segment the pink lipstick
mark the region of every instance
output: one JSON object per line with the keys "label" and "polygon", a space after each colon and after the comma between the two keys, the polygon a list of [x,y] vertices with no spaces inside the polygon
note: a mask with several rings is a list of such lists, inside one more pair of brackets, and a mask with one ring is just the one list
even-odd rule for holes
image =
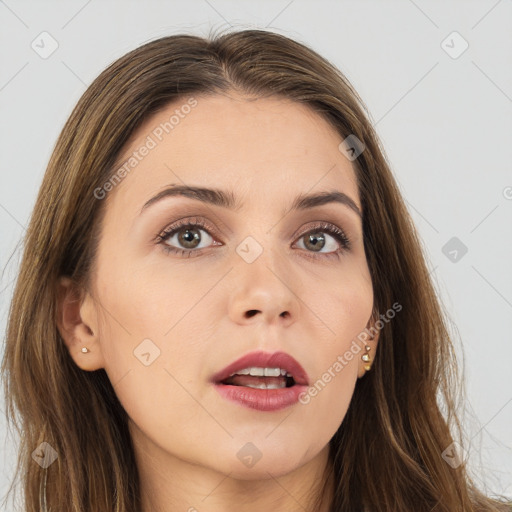
{"label": "pink lipstick", "polygon": [[211,378],[212,382],[221,396],[242,406],[261,411],[275,411],[283,409],[298,402],[300,394],[307,389],[309,379],[303,367],[291,356],[283,352],[270,353],[258,351],[247,354],[230,364]]}

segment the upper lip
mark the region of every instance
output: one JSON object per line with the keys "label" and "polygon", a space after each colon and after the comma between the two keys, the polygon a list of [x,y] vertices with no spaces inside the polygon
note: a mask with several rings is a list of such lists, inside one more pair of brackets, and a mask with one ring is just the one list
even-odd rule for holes
{"label": "upper lip", "polygon": [[217,373],[212,377],[212,381],[216,383],[221,382],[237,371],[250,367],[275,368],[280,368],[285,370],[292,375],[296,384],[303,385],[308,385],[309,379],[307,373],[299,363],[291,356],[284,352],[277,352],[271,353],[259,351],[246,354],[230,364],[222,370]]}

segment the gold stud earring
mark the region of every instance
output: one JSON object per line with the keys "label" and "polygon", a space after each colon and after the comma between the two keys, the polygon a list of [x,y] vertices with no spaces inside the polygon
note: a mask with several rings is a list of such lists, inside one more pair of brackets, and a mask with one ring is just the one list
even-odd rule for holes
{"label": "gold stud earring", "polygon": [[90,350],[86,347],[83,347],[81,350],[82,353],[88,353],[89,351]]}
{"label": "gold stud earring", "polygon": [[361,356],[362,361],[366,363],[364,366],[364,370],[369,371],[371,368],[369,352],[371,349],[372,348],[368,345],[365,346],[366,353]]}

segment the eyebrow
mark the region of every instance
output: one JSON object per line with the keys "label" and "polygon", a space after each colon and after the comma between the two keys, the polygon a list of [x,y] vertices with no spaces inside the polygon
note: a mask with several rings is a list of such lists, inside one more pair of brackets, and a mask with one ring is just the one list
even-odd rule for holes
{"label": "eyebrow", "polygon": [[[142,208],[140,214],[149,207],[165,198],[176,196],[186,197],[216,206],[222,207],[231,210],[238,210],[241,206],[232,192],[219,189],[191,186],[180,186],[172,184],[160,192],[146,202]],[[332,203],[336,203],[344,205],[351,209],[362,219],[362,213],[357,205],[349,196],[342,192],[334,190],[311,194],[300,194],[293,200],[290,211],[300,211]]]}

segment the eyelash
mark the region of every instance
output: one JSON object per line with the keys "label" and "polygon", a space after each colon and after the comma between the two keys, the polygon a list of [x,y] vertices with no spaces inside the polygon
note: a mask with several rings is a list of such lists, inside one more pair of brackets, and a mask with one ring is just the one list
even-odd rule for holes
{"label": "eyelash", "polygon": [[[156,236],[156,243],[161,244],[164,250],[169,253],[178,254],[181,256],[192,257],[192,253],[199,253],[194,255],[199,255],[203,249],[179,249],[165,243],[166,240],[176,233],[186,228],[200,228],[206,231],[213,238],[211,231],[215,231],[203,220],[198,218],[190,219],[181,220],[170,226]],[[309,234],[321,232],[327,232],[340,243],[341,248],[335,251],[328,253],[320,253],[316,254],[310,251],[307,251],[313,259],[335,257],[339,258],[342,253],[350,250],[351,246],[351,242],[344,232],[336,226],[327,222],[318,222],[298,237],[299,239]]]}

